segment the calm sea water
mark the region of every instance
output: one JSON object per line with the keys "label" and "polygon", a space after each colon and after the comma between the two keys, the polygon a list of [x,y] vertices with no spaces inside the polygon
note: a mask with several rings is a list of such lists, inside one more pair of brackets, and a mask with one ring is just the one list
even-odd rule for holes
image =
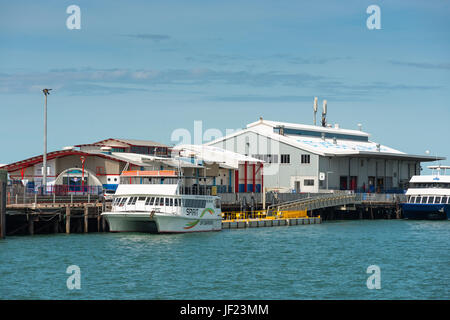
{"label": "calm sea water", "polygon": [[[450,299],[450,221],[363,220],[328,222],[318,225],[232,230],[210,233],[166,235],[131,234],[98,234],[44,235],[17,237],[9,237],[0,243],[0,299],[7,299]],[[67,279],[66,268],[70,265],[79,265],[81,272],[81,290],[68,290],[66,283]],[[369,290],[365,284],[369,276],[366,272],[368,265],[378,265],[381,270],[381,290]]]}

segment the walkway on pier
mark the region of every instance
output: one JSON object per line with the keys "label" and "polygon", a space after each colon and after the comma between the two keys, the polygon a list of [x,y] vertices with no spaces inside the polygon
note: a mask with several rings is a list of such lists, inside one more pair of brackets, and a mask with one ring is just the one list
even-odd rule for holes
{"label": "walkway on pier", "polygon": [[310,211],[319,209],[323,209],[333,207],[340,207],[350,205],[358,205],[362,204],[369,205],[395,205],[404,200],[405,195],[395,194],[328,194],[324,195],[318,195],[302,199],[280,203],[268,206],[269,215],[272,212],[286,211],[291,210],[306,210]]}

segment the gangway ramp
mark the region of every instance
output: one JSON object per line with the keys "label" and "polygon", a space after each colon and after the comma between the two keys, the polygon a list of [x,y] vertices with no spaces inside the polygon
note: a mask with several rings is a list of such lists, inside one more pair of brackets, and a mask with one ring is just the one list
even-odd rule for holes
{"label": "gangway ramp", "polygon": [[343,206],[351,204],[355,204],[360,201],[355,194],[347,194],[343,195],[342,194],[338,195],[331,195],[311,197],[304,199],[280,203],[278,204],[268,206],[268,215],[272,212],[286,211],[295,210],[314,210],[332,207]]}

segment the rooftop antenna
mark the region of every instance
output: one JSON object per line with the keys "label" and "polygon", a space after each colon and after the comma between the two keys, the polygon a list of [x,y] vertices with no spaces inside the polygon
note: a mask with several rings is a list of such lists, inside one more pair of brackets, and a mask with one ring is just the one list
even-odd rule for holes
{"label": "rooftop antenna", "polygon": [[318,109],[318,99],[316,96],[314,99],[314,125],[316,125],[316,116]]}
{"label": "rooftop antenna", "polygon": [[359,122],[357,126],[359,127],[359,131],[362,131],[362,124],[360,123]]}
{"label": "rooftop antenna", "polygon": [[327,100],[324,100],[323,103],[322,121],[322,127],[326,127],[326,122],[327,106]]}

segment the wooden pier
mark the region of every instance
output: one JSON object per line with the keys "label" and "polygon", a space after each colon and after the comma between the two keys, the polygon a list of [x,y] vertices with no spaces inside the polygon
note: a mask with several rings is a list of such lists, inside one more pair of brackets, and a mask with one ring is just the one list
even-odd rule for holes
{"label": "wooden pier", "polygon": [[73,233],[104,232],[109,231],[105,218],[100,214],[106,210],[105,202],[97,202],[87,203],[72,203],[68,202],[48,203],[38,203],[10,204],[6,205],[6,228],[5,235],[9,236],[14,235],[31,235],[45,233],[64,233],[68,234]]}

